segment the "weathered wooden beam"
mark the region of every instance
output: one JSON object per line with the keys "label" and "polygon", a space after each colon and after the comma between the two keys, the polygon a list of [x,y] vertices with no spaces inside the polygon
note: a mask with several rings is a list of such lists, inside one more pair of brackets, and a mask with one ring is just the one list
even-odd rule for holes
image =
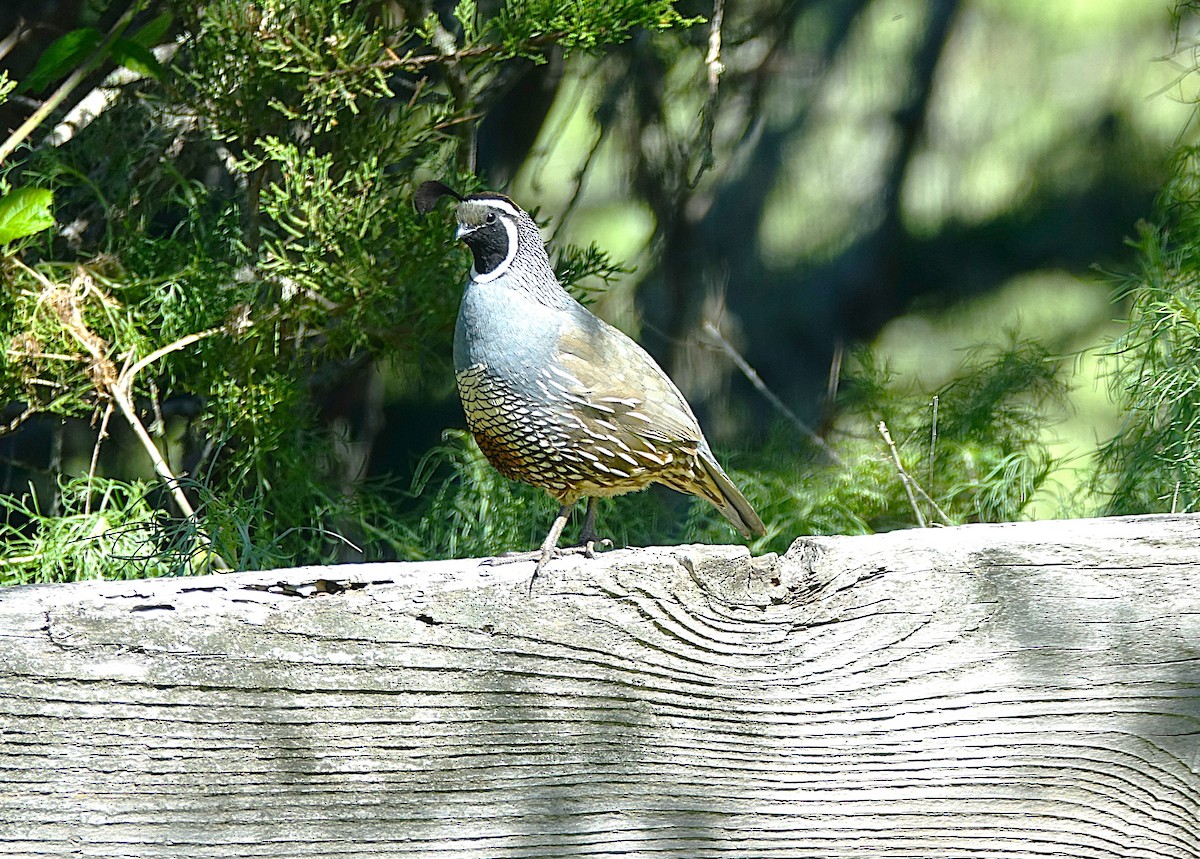
{"label": "weathered wooden beam", "polygon": [[754,559],[732,547],[658,548],[555,563],[527,594],[530,565],[482,566],[475,561],[389,564],[0,590],[0,855],[28,857],[643,857],[1200,857],[1200,516],[1159,516],[908,531],[868,537],[800,539],[784,557]]}

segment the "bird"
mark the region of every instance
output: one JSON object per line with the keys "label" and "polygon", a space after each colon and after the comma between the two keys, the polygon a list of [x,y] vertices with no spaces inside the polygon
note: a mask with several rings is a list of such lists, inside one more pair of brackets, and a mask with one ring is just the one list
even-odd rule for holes
{"label": "bird", "polygon": [[[440,181],[426,181],[414,193],[415,209],[426,216],[445,195],[456,199],[457,239],[465,243],[474,258],[455,324],[453,358],[457,388],[469,429],[487,460],[504,476],[542,489],[561,506],[540,549],[517,557],[538,560],[529,586],[551,559],[573,551],[592,557],[600,540],[596,528],[596,499],[637,491],[656,483],[708,501],[746,538],[767,533],[763,522],[719,464],[683,394],[650,355],[627,335],[599,318],[568,293],[556,276],[536,222],[508,196],[488,191],[462,195]],[[564,550],[557,547],[573,507],[584,497],[588,501],[579,544]]]}

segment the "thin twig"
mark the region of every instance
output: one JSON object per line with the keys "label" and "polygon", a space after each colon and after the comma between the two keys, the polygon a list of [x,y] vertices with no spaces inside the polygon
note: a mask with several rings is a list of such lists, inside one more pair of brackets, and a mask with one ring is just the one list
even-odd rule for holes
{"label": "thin twig", "polygon": [[708,81],[710,93],[714,93],[718,90],[719,79],[724,70],[724,66],[720,59],[722,44],[722,32],[724,8],[724,0],[715,0],[713,13],[710,23],[710,31],[708,45],[709,49],[705,61],[708,72]]}
{"label": "thin twig", "polygon": [[[183,490],[179,480],[174,474],[136,413],[136,409],[127,392],[119,384],[112,384],[109,388],[110,393],[128,423],[150,458],[156,471],[166,484],[176,503],[187,518],[197,521],[198,517],[195,511]],[[220,571],[227,571],[231,569],[225,560],[211,548],[211,539],[202,531],[198,531],[209,543],[209,560],[213,567]]]}
{"label": "thin twig", "polygon": [[936,449],[938,437],[939,396],[935,394],[932,399],[931,437],[928,464],[928,476],[927,481],[929,484],[930,490],[934,490]]}
{"label": "thin twig", "polygon": [[18,415],[5,425],[0,426],[0,436],[12,433],[21,426],[24,422],[37,413],[35,407],[31,405],[27,405],[24,411]]}
{"label": "thin twig", "polygon": [[[89,465],[85,495],[85,514],[90,514],[92,509],[92,488],[97,467],[100,450],[104,441],[108,436],[107,428],[115,407],[110,396],[105,404]],[[128,369],[132,353],[126,355],[124,371]],[[104,500],[107,502],[107,492]],[[101,509],[106,505],[102,504]]]}
{"label": "thin twig", "polygon": [[438,131],[443,131],[467,123],[471,123],[481,119],[485,114],[480,111],[475,113],[467,114],[439,122],[433,126],[433,130]]}
{"label": "thin twig", "polygon": [[574,177],[574,189],[568,202],[559,217],[554,231],[550,241],[552,245],[556,243],[559,232],[568,221],[580,199],[599,149],[605,139],[604,129],[600,128],[585,157],[583,164],[576,172]]}
{"label": "thin twig", "polygon": [[89,466],[85,496],[85,514],[90,514],[92,505],[91,490],[98,464],[98,458],[103,441],[107,438],[107,427],[113,412],[113,404],[110,398],[103,412],[97,436]]}
{"label": "thin twig", "polygon": [[829,444],[809,427],[793,412],[784,404],[782,400],[769,389],[757,373],[711,321],[704,321],[703,330],[726,354],[763,397],[805,435],[811,440],[836,464],[842,464],[842,460]]}
{"label": "thin twig", "polygon": [[[361,74],[364,70],[386,71],[395,68],[411,71],[420,71],[426,66],[441,63],[453,64],[462,60],[482,58],[502,55],[508,49],[502,44],[479,45],[461,49],[455,48],[453,37],[438,23],[438,31],[434,35],[434,42],[441,41],[447,50],[434,54],[409,55],[401,57],[389,48],[385,50],[388,58],[363,65],[349,65],[325,71],[313,78],[319,81]],[[524,42],[522,48],[536,48],[555,44],[566,35],[563,31],[553,31],[534,36]]]}
{"label": "thin twig", "polygon": [[912,485],[916,493],[922,498],[927,501],[934,511],[946,526],[952,526],[954,523],[947,514],[922,486],[914,481],[912,481]]}
{"label": "thin twig", "polygon": [[[545,140],[531,149],[527,162],[532,164],[535,159],[540,159],[543,166],[558,146],[569,138],[565,131],[577,117],[575,111],[562,111],[562,115],[555,126],[539,137]],[[577,96],[571,94],[570,87],[579,85],[590,78],[599,78],[600,63],[598,61],[587,66],[581,66],[581,71],[575,76],[579,79],[573,81],[564,74],[561,90],[568,99],[577,100]],[[557,185],[559,177],[550,175],[551,171],[535,168],[531,172],[530,181],[531,187],[536,194],[541,195],[545,186],[544,181]],[[604,124],[597,120],[600,130],[600,136],[604,137],[605,129]],[[603,105],[612,99],[612,93],[607,93]],[[599,108],[593,111],[594,119]]]}
{"label": "thin twig", "polygon": [[840,383],[840,377],[844,356],[844,342],[839,338],[835,343],[830,362],[825,398],[826,408],[831,408],[836,401]]}
{"label": "thin twig", "polygon": [[173,352],[191,345],[196,342],[224,331],[224,326],[218,326],[182,337],[175,341],[152,352],[121,373],[118,379],[118,384],[122,386],[127,393],[131,391],[134,378],[140,371],[150,364]]}
{"label": "thin twig", "polygon": [[62,500],[62,490],[61,486],[63,470],[62,466],[66,421],[65,417],[61,417],[53,427],[51,434],[51,446],[48,464],[48,469],[52,478],[51,485],[51,498],[48,513],[52,518],[60,515]]}
{"label": "thin twig", "polygon": [[914,492],[912,479],[904,469],[900,456],[885,422],[881,420],[877,428],[890,450],[892,458],[920,527],[927,528],[927,522],[921,510]]}
{"label": "thin twig", "polygon": [[26,34],[32,32],[32,29],[23,18],[19,18],[12,31],[0,41],[0,60],[2,60],[25,38]]}
{"label": "thin twig", "polygon": [[[118,383],[112,383],[105,386],[106,392],[115,402],[149,456],[156,471],[167,484],[180,510],[188,517],[195,517],[195,511],[180,487],[178,479],[171,470],[137,414],[136,409],[128,393]],[[71,333],[75,338],[92,356],[97,363],[107,364],[108,360],[88,338],[71,326]]]}

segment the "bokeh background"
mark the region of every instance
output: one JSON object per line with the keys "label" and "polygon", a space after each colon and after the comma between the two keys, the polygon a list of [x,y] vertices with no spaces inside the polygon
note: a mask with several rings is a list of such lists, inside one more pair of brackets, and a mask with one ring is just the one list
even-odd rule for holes
{"label": "bokeh background", "polygon": [[[1115,434],[1120,418],[1106,388],[1101,350],[1121,329],[1114,274],[1133,267],[1128,241],[1139,219],[1151,216],[1175,146],[1192,132],[1193,92],[1169,5],[1126,0],[882,2],[732,3],[726,8],[714,167],[691,188],[698,155],[687,147],[705,96],[702,50],[650,62],[636,44],[612,57],[569,65],[537,142],[515,174],[511,193],[553,215],[555,233],[581,243],[593,240],[638,268],[596,301],[601,315],[641,334],[690,394],[702,400],[718,444],[753,437],[772,419],[772,406],[717,352],[703,333],[704,321],[720,322],[770,389],[813,428],[820,427],[834,355],[858,342],[870,343],[904,389],[933,391],[953,377],[969,352],[1019,332],[1070,358],[1062,367],[1072,391],[1045,435],[1061,464],[1034,511],[1054,515],[1101,442]],[[643,93],[628,81],[647,74]]]}

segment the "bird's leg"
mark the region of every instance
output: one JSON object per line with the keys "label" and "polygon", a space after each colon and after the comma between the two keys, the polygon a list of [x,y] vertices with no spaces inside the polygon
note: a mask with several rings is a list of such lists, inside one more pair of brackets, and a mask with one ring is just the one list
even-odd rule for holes
{"label": "bird's leg", "polygon": [[548,534],[539,549],[532,552],[518,552],[490,559],[484,563],[496,565],[532,560],[538,561],[534,573],[530,580],[530,587],[549,561],[568,554],[582,554],[589,558],[595,558],[595,545],[610,547],[613,541],[607,539],[600,539],[595,528],[597,500],[596,496],[589,496],[580,542],[576,545],[559,549],[558,543],[576,501],[562,504]]}
{"label": "bird's leg", "polygon": [[580,540],[578,547],[586,557],[591,558],[595,557],[595,546],[598,544],[606,548],[613,546],[612,539],[600,539],[595,526],[598,500],[597,496],[589,496],[585,516],[585,520],[580,533]]}
{"label": "bird's leg", "polygon": [[575,502],[562,504],[550,530],[540,548],[540,559],[534,573],[535,578],[548,561],[559,551],[557,545]]}
{"label": "bird's leg", "polygon": [[529,592],[532,593],[533,583],[551,558],[561,554],[557,545],[575,502],[571,501],[570,503],[563,503],[540,549],[540,558],[529,581]]}
{"label": "bird's leg", "polygon": [[537,565],[530,581],[530,589],[533,581],[550,560],[563,554],[557,545],[575,502],[562,504],[549,532],[539,549],[532,552],[520,552],[489,559],[486,563],[493,565],[498,565],[531,560],[537,560]]}

